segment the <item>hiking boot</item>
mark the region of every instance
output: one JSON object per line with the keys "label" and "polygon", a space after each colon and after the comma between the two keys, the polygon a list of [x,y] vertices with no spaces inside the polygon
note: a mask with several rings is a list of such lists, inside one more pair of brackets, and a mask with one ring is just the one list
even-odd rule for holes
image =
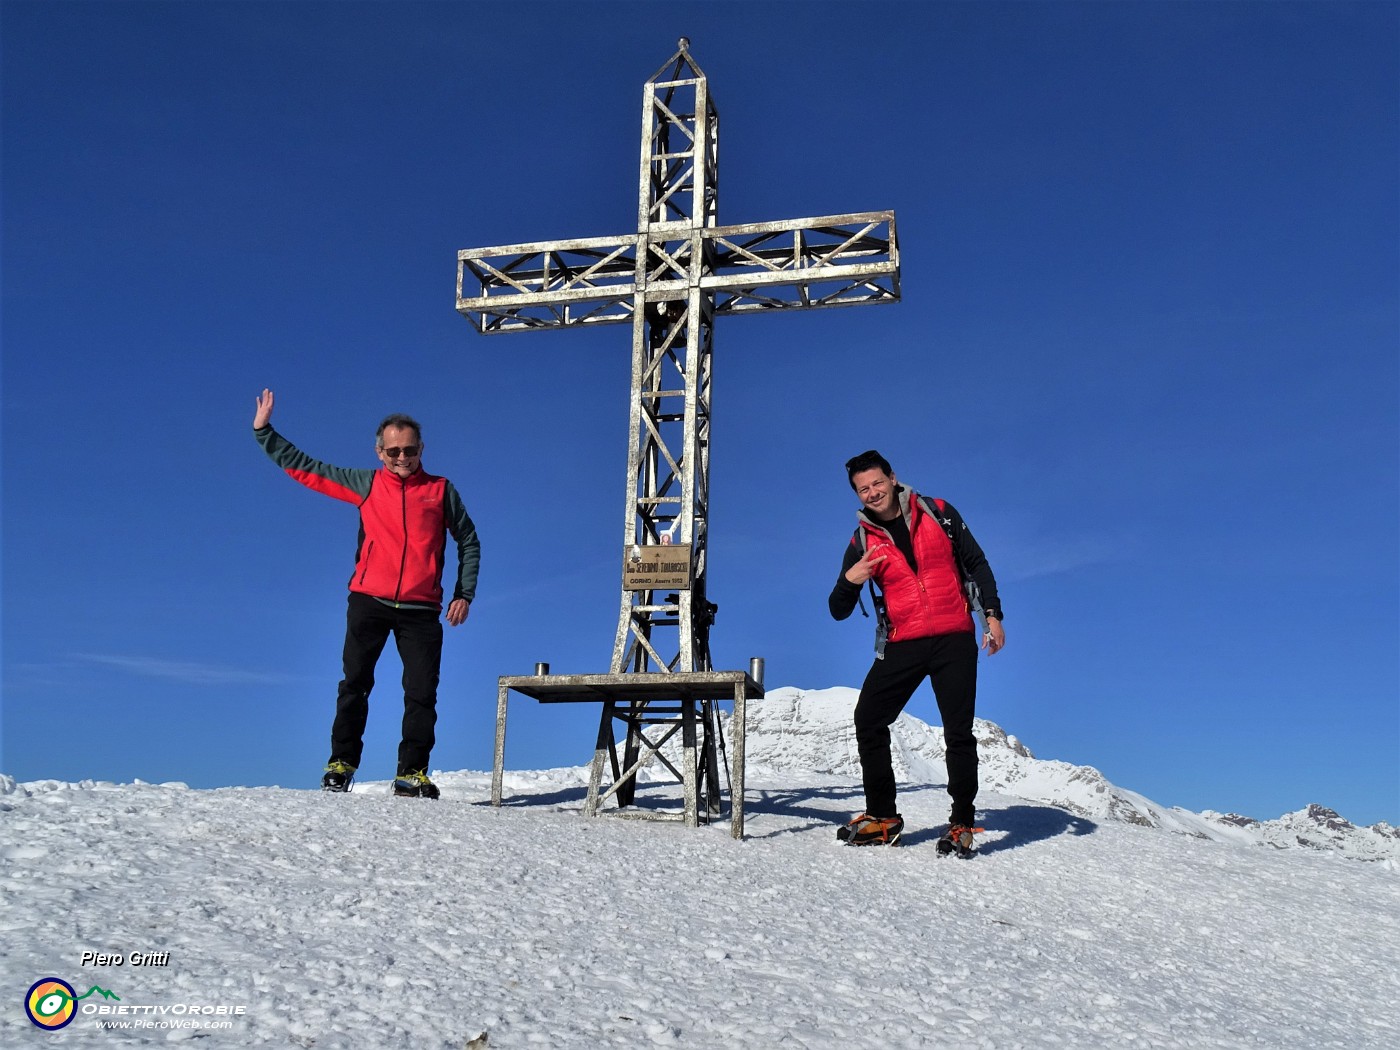
{"label": "hiking boot", "polygon": [[437,799],[441,796],[439,790],[428,777],[425,770],[414,772],[400,773],[393,783],[393,794],[400,797],[418,797],[430,799]]}
{"label": "hiking boot", "polygon": [[855,846],[886,845],[891,846],[898,845],[905,824],[900,816],[881,818],[862,813],[837,830],[837,836],[839,840]]}
{"label": "hiking boot", "polygon": [[334,760],[327,765],[322,779],[322,791],[341,793],[350,792],[356,768],[342,761]]}
{"label": "hiking boot", "polygon": [[975,854],[974,841],[974,835],[986,829],[957,824],[952,824],[938,840],[936,845],[939,855],[946,855],[955,854],[965,859]]}

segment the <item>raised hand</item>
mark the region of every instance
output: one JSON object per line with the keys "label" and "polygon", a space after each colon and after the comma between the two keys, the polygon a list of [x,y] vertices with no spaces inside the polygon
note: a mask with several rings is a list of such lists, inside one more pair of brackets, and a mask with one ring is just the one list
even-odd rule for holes
{"label": "raised hand", "polygon": [[273,411],[274,399],[273,392],[269,389],[264,389],[257,399],[256,403],[257,407],[253,424],[254,429],[260,429],[269,425]]}

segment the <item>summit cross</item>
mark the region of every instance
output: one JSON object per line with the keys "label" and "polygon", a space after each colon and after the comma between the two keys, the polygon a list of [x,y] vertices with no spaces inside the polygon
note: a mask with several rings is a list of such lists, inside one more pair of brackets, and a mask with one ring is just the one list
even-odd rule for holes
{"label": "summit cross", "polygon": [[678,51],[644,84],[637,231],[620,236],[538,242],[459,251],[456,308],[484,335],[629,322],[632,328],[629,448],[621,555],[623,582],[610,674],[711,672],[709,635],[716,609],[707,594],[713,335],[716,317],[743,313],[897,302],[900,298],[898,253],[893,211],[866,212],[726,226],[718,224],[718,115],[707,81],[682,37]]}

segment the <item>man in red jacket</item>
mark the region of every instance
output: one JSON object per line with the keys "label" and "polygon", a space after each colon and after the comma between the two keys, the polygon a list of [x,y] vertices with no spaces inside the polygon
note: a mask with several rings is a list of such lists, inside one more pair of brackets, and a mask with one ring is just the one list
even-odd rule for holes
{"label": "man in red jacket", "polygon": [[329,760],[321,783],[325,791],[348,792],[360,761],[375,666],[391,632],[402,661],[405,707],[394,794],[437,799],[440,793],[427,774],[434,733],[443,633],[439,619],[444,594],[442,585],[447,533],[457,542],[458,568],[445,619],[455,628],[467,619],[478,576],[479,542],[475,528],[453,483],[423,471],[421,428],[410,416],[389,415],[377,429],[375,450],[383,468],[376,470],[335,467],[307,456],[271,428],[274,394],[266,388],[258,398],[253,426],[255,438],[274,462],[306,487],[359,507],[360,535],[354,572],[350,580],[342,681],[339,685]]}
{"label": "man in red jacket", "polygon": [[875,600],[878,617],[877,656],[863,684],[853,717],[866,799],[866,811],[838,830],[838,838],[855,845],[898,844],[904,824],[897,811],[889,729],[922,681],[930,678],[943,722],[951,810],[949,827],[939,841],[939,852],[967,854],[972,850],[978,780],[976,740],[973,733],[978,649],[971,612],[977,597],[985,621],[984,648],[993,655],[1006,644],[995,579],[982,551],[958,512],[944,501],[926,499],[898,483],[887,460],[872,449],[847,462],[848,479],[863,506],[828,605],[835,620],[850,616],[867,581],[882,592]]}

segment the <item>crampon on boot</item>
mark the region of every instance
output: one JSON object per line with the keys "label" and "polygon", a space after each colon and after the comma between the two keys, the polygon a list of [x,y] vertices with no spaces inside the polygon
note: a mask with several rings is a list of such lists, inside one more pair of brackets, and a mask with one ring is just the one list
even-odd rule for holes
{"label": "crampon on boot", "polygon": [[427,777],[426,770],[421,771],[400,773],[392,785],[392,791],[395,796],[402,797],[417,797],[437,800],[440,796],[439,788]]}
{"label": "crampon on boot", "polygon": [[902,818],[898,816],[883,818],[874,817],[862,813],[837,830],[838,840],[854,846],[884,845],[893,846],[899,844],[904,825]]}
{"label": "crampon on boot", "polygon": [[356,768],[342,761],[332,760],[325,768],[322,780],[322,791],[342,793],[351,791]]}
{"label": "crampon on boot", "polygon": [[962,858],[969,858],[975,854],[974,834],[985,832],[985,828],[954,824],[937,840],[937,852],[943,856],[955,854]]}

